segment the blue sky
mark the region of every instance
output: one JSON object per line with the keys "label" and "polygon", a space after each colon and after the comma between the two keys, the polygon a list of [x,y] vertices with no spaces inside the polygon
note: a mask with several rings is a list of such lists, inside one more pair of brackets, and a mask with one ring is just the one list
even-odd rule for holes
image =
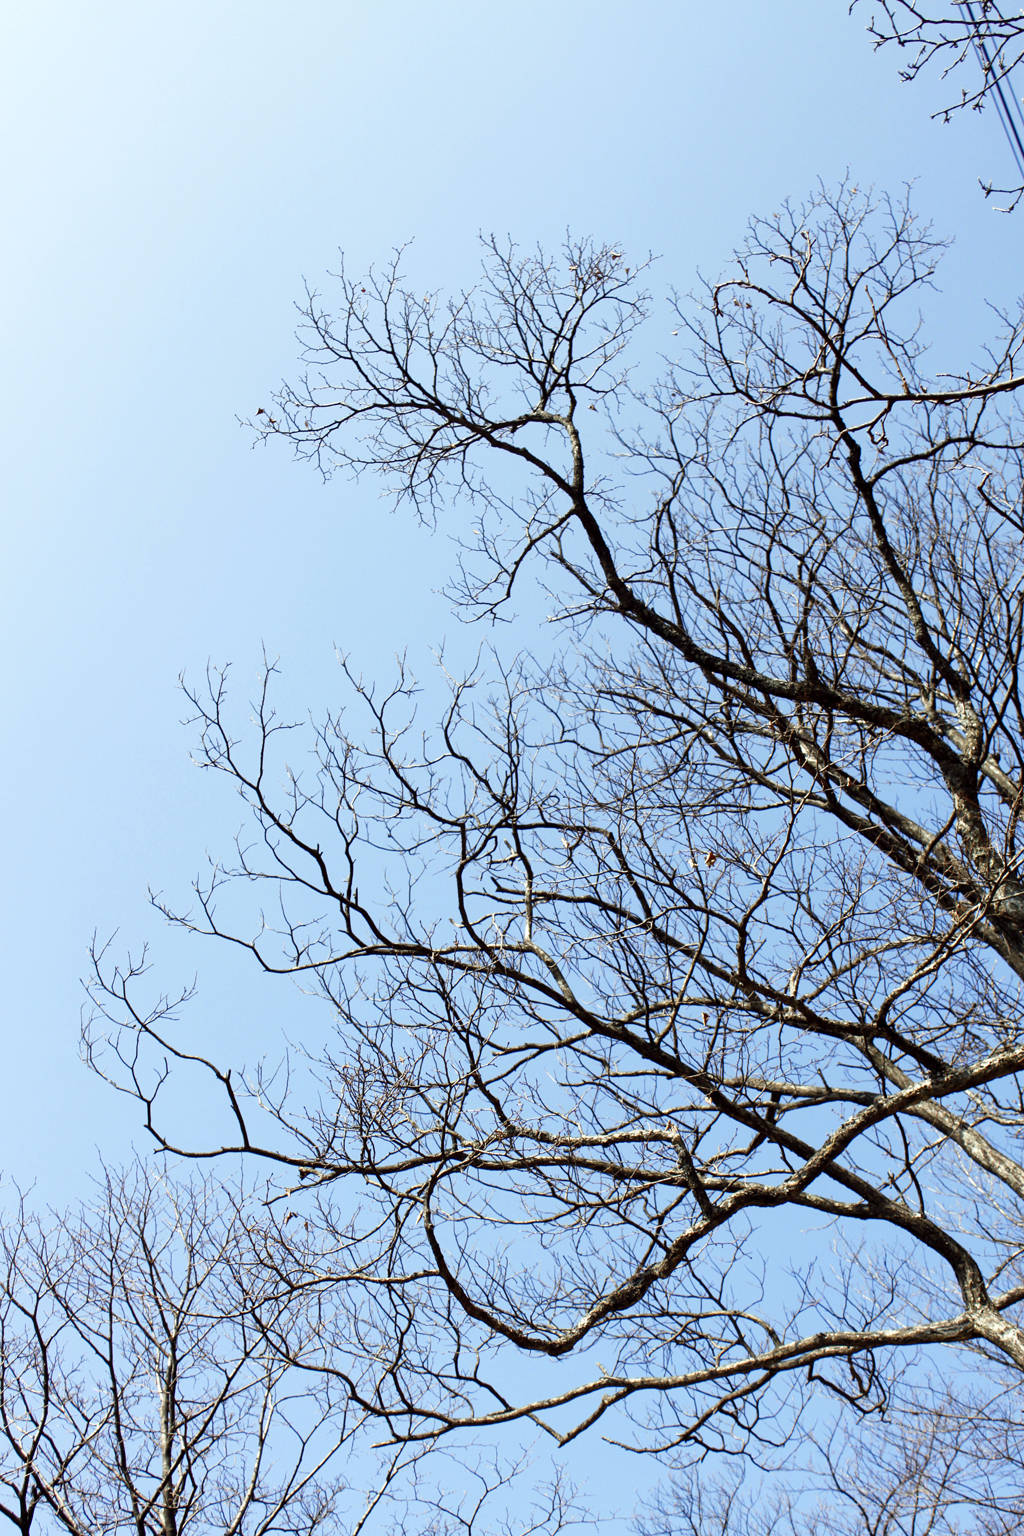
{"label": "blue sky", "polygon": [[294,301],[334,265],[339,246],[357,268],[415,236],[408,267],[417,284],[453,287],[472,279],[478,230],[553,243],[568,228],[662,255],[653,285],[688,287],[697,266],[712,273],[740,237],[746,216],[850,170],[860,183],[894,187],[916,177],[918,207],[958,241],[944,269],[938,338],[962,362],[984,325],[984,300],[1015,297],[1021,224],[983,202],[976,178],[1007,172],[994,118],[976,116],[944,128],[929,121],[939,85],[905,89],[840,0],[732,0],[726,24],[692,0],[585,1],[366,5],[312,0],[299,6],[188,0],[171,7],[107,0],[100,6],[37,0],[8,17],[0,80],[6,158],[1,436],[5,493],[2,617],[7,674],[3,715],[5,1114],[0,1129],[0,1166],[58,1200],[78,1188],[98,1149],[115,1159],[129,1146],[138,1116],[77,1063],[81,975],[92,930],[153,941],[166,986],[198,968],[210,1026],[251,1055],[261,1040],[300,1030],[305,1004],[291,989],[262,986],[228,955],[168,938],[146,904],[147,885],[182,894],[207,850],[225,846],[238,820],[234,805],[191,765],[175,678],[217,659],[252,677],[263,644],[283,661],[286,695],[298,714],[338,697],[335,646],[367,674],[385,676],[401,649],[421,663],[458,627],[436,592],[448,554],[445,543],[388,516],[374,485],[323,484],[279,451],[254,451],[238,424],[294,366]]}

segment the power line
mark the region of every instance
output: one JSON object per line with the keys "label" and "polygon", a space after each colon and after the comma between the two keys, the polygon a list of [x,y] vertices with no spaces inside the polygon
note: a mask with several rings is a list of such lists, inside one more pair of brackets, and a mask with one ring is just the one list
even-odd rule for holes
{"label": "power line", "polygon": [[990,90],[995,100],[997,113],[1019,175],[1024,182],[1024,114],[1015,96],[1004,88],[1004,76],[998,72],[996,60],[991,54],[980,22],[976,16],[972,0],[964,0],[965,9],[974,30],[974,45],[982,64],[983,78],[990,82]]}

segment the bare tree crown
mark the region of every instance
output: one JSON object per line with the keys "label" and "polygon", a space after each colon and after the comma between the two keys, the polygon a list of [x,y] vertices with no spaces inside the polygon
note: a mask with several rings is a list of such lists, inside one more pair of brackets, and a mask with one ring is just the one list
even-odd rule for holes
{"label": "bare tree crown", "polygon": [[[295,1207],[323,1238],[323,1261],[302,1280],[321,1308],[314,1337],[292,1338],[286,1312],[268,1325],[284,1355],[335,1380],[399,1442],[520,1420],[565,1442],[592,1424],[658,1449],[784,1436],[783,1406],[818,1388],[869,1408],[885,1400],[884,1360],[911,1348],[977,1345],[1024,1369],[1021,1253],[1024,886],[1018,831],[1023,790],[1021,315],[1006,315],[989,352],[955,372],[932,373],[920,313],[942,249],[907,208],[848,187],[754,221],[730,271],[677,305],[668,373],[650,389],[628,374],[633,333],[650,309],[627,254],[581,243],[552,260],[490,242],[480,288],[451,302],[404,289],[397,267],[308,301],[308,373],[256,421],[324,469],[375,469],[425,516],[455,523],[463,558],[454,584],[478,613],[506,605],[531,571],[547,584],[566,642],[553,663],[510,655],[453,686],[442,718],[423,728],[408,677],[386,693],[354,684],[354,708],[322,719],[303,768],[266,685],[254,702],[255,735],[236,725],[222,674],[192,692],[205,762],[240,790],[253,820],[232,864],[218,864],[178,923],[227,940],[324,996],[336,1039],[310,1067],[317,1087],[292,1094],[232,1073],[143,997],[139,968],[98,961],[103,1012],[89,1042],[94,1063],[140,1100],[160,1145],[203,1155],[227,1146],[280,1166]],[[168,1074],[195,1069],[221,1086],[229,1130],[221,1142],[179,1148],[160,1095]],[[282,1226],[277,1266],[294,1266]]]}
{"label": "bare tree crown", "polygon": [[[93,1201],[61,1218],[7,1211],[0,1253],[0,1515],[22,1533],[60,1531],[72,1536],[128,1532],[133,1536],[177,1536],[208,1531],[230,1536],[312,1536],[334,1520],[339,1483],[330,1464],[346,1435],[346,1417],[306,1390],[286,1360],[268,1344],[265,1322],[282,1306],[277,1278],[259,1265],[256,1232],[242,1217],[248,1201],[211,1181],[176,1181],[137,1167],[122,1175],[107,1172]],[[294,1297],[288,1293],[291,1326],[300,1322]]]}

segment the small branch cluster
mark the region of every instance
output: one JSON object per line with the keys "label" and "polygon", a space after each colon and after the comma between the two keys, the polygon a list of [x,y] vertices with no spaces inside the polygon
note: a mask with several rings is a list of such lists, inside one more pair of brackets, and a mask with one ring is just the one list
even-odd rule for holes
{"label": "small branch cluster", "polygon": [[[1024,57],[1024,11],[1010,11],[996,0],[943,0],[939,3],[919,4],[914,0],[883,0],[872,10],[868,29],[877,47],[895,43],[902,53],[901,79],[909,83],[935,64],[944,79],[955,77],[959,83],[959,95],[934,115],[946,121],[963,109],[979,110],[987,105],[994,106],[1018,175],[1024,178],[1024,120],[1019,99],[1014,93],[1011,75]],[[986,197],[998,196],[1006,200],[1000,211],[1013,211],[1024,194],[1024,184],[1001,187],[982,181]],[[861,4],[861,0],[851,0],[851,12]]]}

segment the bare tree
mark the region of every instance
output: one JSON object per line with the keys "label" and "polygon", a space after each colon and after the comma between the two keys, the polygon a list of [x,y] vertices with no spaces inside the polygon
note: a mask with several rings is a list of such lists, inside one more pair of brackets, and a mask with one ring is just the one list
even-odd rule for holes
{"label": "bare tree", "polygon": [[535,1490],[532,1506],[517,1490],[514,1526],[505,1506],[524,1469],[492,1453],[466,1464],[429,1456],[422,1447],[375,1456],[348,1401],[296,1367],[272,1345],[272,1324],[286,1307],[292,1346],[310,1326],[297,1277],[298,1239],[289,1239],[287,1277],[266,1259],[295,1211],[277,1217],[255,1194],[210,1180],[185,1182],[137,1166],[124,1175],[105,1174],[91,1205],[60,1217],[34,1218],[23,1204],[2,1238],[0,1289],[0,1514],[22,1533],[60,1531],[76,1536],[130,1531],[135,1536],[178,1536],[208,1531],[223,1536],[304,1536],[344,1530],[347,1536],[418,1536],[555,1535],[581,1523],[575,1493],[561,1476]]}
{"label": "bare tree", "polygon": [[[805,1396],[881,1410],[900,1355],[983,1347],[1015,1373],[1024,1369],[1022,1226],[1024,895],[1019,832],[1024,781],[1021,316],[1007,316],[989,354],[960,371],[929,371],[919,316],[941,248],[902,203],[870,202],[851,187],[754,222],[730,272],[675,306],[667,375],[648,389],[626,375],[649,364],[638,275],[619,249],[570,244],[557,261],[490,243],[480,288],[450,302],[403,288],[398,271],[338,283],[335,309],[309,297],[308,375],[256,421],[325,470],[375,468],[422,517],[460,520],[457,591],[475,613],[495,616],[545,582],[551,656],[496,656],[452,689],[433,729],[418,725],[412,680],[353,690],[366,727],[330,712],[309,739],[288,734],[265,683],[252,704],[255,732],[236,722],[222,673],[192,692],[205,762],[241,792],[253,823],[175,921],[224,940],[325,998],[335,1036],[294,1061],[288,1087],[231,1072],[165,1003],[146,1004],[140,966],[97,958],[102,1010],[89,1044],[94,1064],[141,1101],[157,1142],[186,1155],[231,1150],[280,1168],[290,1204],[333,1253],[317,1272],[290,1257],[283,1223],[267,1256],[319,1313],[311,1335],[278,1312],[266,1326],[284,1357],[324,1373],[398,1445],[504,1424],[539,1425],[563,1446],[591,1425],[648,1450],[783,1445]],[[222,1091],[226,1130],[183,1147],[164,1113],[164,1082],[201,1071]]]}
{"label": "bare tree", "polygon": [[1015,1536],[1024,1517],[1021,1475],[1024,1440],[1019,1411],[1019,1384],[997,1365],[985,1396],[964,1376],[951,1388],[930,1386],[913,1372],[890,1384],[887,1414],[833,1424],[826,1433],[803,1436],[795,1465],[767,1479],[734,1465],[668,1479],[638,1523],[639,1536],[796,1536],[967,1536]]}
{"label": "bare tree", "polygon": [[252,1309],[272,1305],[272,1285],[254,1269],[247,1234],[224,1190],[209,1182],[173,1189],[166,1179],[136,1169],[124,1177],[106,1175],[92,1207],[50,1224],[22,1213],[4,1234],[0,1315],[0,1512],[22,1532],[60,1529],[78,1536],[124,1530],[143,1536],[183,1536],[186,1531],[313,1533],[331,1521],[339,1486],[328,1470],[344,1431],[267,1346]]}

